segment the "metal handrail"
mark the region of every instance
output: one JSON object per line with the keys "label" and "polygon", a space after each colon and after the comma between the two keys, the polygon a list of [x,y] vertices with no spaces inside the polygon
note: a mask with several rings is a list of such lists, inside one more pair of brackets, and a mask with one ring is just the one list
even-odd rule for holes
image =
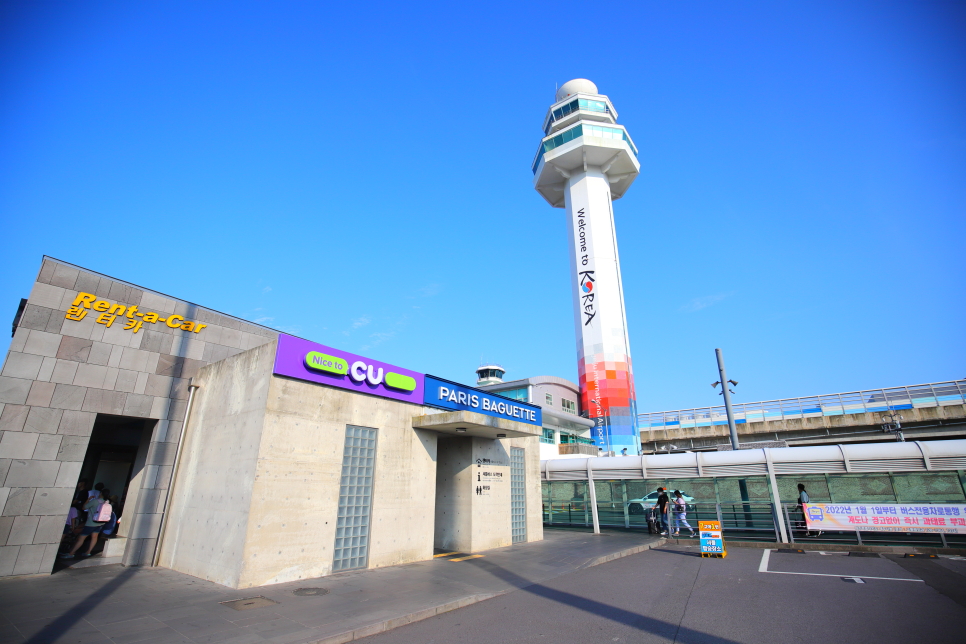
{"label": "metal handrail", "polygon": [[[732,503],[688,503],[688,520],[695,529],[699,520],[715,519],[720,522],[726,540],[755,539],[780,543],[782,539],[778,521],[784,520],[790,543],[822,543],[852,545],[898,544],[949,547],[950,537],[954,545],[966,543],[957,535],[893,532],[827,531],[819,535],[807,536],[807,529],[797,503],[782,503],[777,512],[774,503],[748,501],[739,501]],[[546,525],[569,525],[592,526],[590,501],[545,501],[543,503],[543,518]],[[609,527],[646,528],[646,514],[636,515],[628,522],[628,513],[618,511],[628,507],[622,501],[599,503],[600,525]],[[669,519],[669,525],[673,520],[673,514]]]}
{"label": "metal handrail", "polygon": [[[879,389],[855,391],[832,394],[733,404],[736,419],[740,422],[751,420],[782,420],[818,415],[824,416],[885,411],[897,409],[935,407],[954,402],[966,402],[966,380],[956,380]],[[724,406],[715,406],[669,411],[638,413],[639,424],[642,431],[662,428],[668,426],[696,426],[728,423]]]}

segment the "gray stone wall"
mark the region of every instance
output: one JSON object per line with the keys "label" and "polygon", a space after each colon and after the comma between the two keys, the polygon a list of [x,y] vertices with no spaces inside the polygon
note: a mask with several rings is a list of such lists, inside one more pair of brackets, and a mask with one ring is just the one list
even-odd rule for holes
{"label": "gray stone wall", "polygon": [[[123,561],[126,565],[151,564],[188,397],[188,383],[201,367],[274,340],[276,331],[49,258],[45,257],[0,373],[0,577],[51,572],[65,518],[98,413],[155,420],[135,508],[125,508],[127,540]],[[92,293],[112,304],[137,305],[142,313],[155,312],[164,317],[176,315],[208,325],[197,333],[161,323],[146,323],[136,332],[125,330],[122,317],[109,326],[96,323],[99,313],[90,309],[80,322],[64,318],[79,292]]]}

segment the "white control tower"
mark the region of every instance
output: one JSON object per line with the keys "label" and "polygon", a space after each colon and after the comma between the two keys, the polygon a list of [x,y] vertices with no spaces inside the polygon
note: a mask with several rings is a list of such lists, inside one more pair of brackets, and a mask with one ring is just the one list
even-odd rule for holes
{"label": "white control tower", "polygon": [[575,79],[564,84],[558,91],[544,121],[544,137],[532,166],[535,188],[553,207],[566,209],[571,250],[571,271],[582,409],[596,424],[593,433],[594,441],[606,452],[640,454],[635,391],[613,214],[612,201],[623,196],[640,172],[636,147],[624,127],[616,123],[617,113],[608,97],[599,93],[595,84],[585,79]]}

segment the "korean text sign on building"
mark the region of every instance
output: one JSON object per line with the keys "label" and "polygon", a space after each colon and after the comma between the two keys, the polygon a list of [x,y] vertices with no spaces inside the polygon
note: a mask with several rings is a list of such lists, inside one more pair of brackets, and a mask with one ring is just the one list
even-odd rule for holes
{"label": "korean text sign on building", "polygon": [[916,532],[951,533],[966,534],[966,504],[891,504],[885,503],[863,504],[809,503],[803,505],[807,525],[809,530]]}

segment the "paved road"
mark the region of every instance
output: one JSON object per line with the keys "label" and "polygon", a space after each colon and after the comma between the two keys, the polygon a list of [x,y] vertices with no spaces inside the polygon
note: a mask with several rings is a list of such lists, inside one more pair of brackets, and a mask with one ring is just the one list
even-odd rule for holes
{"label": "paved road", "polygon": [[[467,555],[453,553],[426,561],[377,569],[337,573],[328,577],[236,590],[163,568],[107,566],[70,568],[48,577],[0,579],[0,644],[44,644],[48,642],[86,644],[311,644],[330,638],[343,642],[361,632],[378,632],[388,623],[405,623],[414,615],[436,614],[437,609],[466,604],[497,593],[508,592],[589,566],[600,560],[643,548],[660,540],[636,533],[620,532],[596,536],[584,530],[546,530],[544,540]],[[236,610],[221,602],[249,599],[258,594],[270,600]],[[491,570],[513,570],[513,575],[492,574]],[[85,559],[80,566],[96,563]]]}
{"label": "paved road", "polygon": [[[694,547],[668,546],[551,579],[493,599],[361,640],[367,644],[466,644],[603,642],[626,643],[680,642],[710,644],[807,642],[811,644],[918,642],[934,644],[966,642],[966,560],[927,560],[896,557],[852,557],[841,554],[791,554],[771,552],[763,569],[763,550],[733,547],[725,560],[699,558]],[[473,565],[490,568],[491,574],[512,579],[513,571],[495,569],[483,558]]]}

